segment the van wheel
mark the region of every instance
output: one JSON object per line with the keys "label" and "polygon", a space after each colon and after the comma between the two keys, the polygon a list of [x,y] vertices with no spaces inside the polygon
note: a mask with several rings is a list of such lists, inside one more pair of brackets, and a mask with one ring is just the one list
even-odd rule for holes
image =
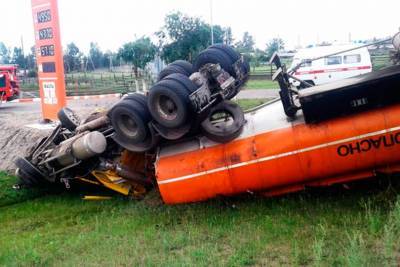
{"label": "van wheel", "polygon": [[74,131],[80,124],[80,119],[78,115],[71,109],[67,107],[63,107],[57,114],[57,116],[62,126],[71,131]]}
{"label": "van wheel", "polygon": [[235,103],[231,101],[225,100],[216,106],[212,108],[207,118],[201,123],[201,127],[203,134],[211,140],[220,143],[226,143],[231,141],[240,135],[243,129],[245,123],[244,114],[240,106]]}
{"label": "van wheel", "polygon": [[151,117],[146,105],[144,105],[138,101],[135,97],[127,99],[124,99],[115,105],[110,111],[108,115],[110,117],[111,123],[115,131],[116,141],[119,141],[123,143],[130,143],[135,144],[143,142],[149,137],[149,133],[148,124],[151,119]]}
{"label": "van wheel", "polygon": [[188,77],[193,73],[193,66],[190,62],[183,60],[177,60],[171,63],[160,72],[158,76],[157,81],[161,81],[163,79],[168,75],[177,73],[182,74]]}
{"label": "van wheel", "polygon": [[178,128],[186,123],[191,112],[190,106],[189,95],[192,89],[187,86],[187,82],[191,82],[189,78],[183,75],[177,75],[179,82],[175,79],[165,79],[155,84],[150,90],[148,101],[149,110],[154,120],[158,122],[161,125],[168,128]]}

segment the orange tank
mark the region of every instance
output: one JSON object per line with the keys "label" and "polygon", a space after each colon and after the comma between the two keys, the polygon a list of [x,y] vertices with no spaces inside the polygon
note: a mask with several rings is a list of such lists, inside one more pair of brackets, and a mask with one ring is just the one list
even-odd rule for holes
{"label": "orange tank", "polygon": [[268,195],[276,195],[300,190],[307,186],[324,186],[372,176],[378,171],[390,173],[397,170],[400,162],[400,104],[334,119],[316,124],[306,124],[301,113],[295,121],[289,121],[284,114],[280,101],[275,101],[246,114],[246,125],[240,137],[228,144],[217,144],[204,137],[189,140],[161,148],[155,165],[157,181],[162,198],[166,203],[171,204],[199,201],[222,195],[230,195],[247,192],[264,192]]}

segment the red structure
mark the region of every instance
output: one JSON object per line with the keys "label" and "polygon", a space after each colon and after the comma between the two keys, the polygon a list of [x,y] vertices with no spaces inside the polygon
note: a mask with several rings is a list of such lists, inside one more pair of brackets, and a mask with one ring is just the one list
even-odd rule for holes
{"label": "red structure", "polygon": [[35,35],[36,56],[38,68],[38,77],[40,94],[42,106],[43,119],[57,119],[57,113],[62,107],[66,106],[66,98],[62,49],[60,35],[58,9],[57,0],[32,0],[32,7]]}
{"label": "red structure", "polygon": [[4,66],[0,66],[0,101],[10,101],[15,99],[19,97],[20,93],[19,83],[17,75],[17,66],[13,65],[2,65]]}

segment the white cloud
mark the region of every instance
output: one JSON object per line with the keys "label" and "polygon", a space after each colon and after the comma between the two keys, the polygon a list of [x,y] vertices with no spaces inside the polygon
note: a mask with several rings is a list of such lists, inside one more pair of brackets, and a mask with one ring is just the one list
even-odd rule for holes
{"label": "white cloud", "polygon": [[[254,37],[258,47],[263,48],[268,40],[278,36],[284,39],[289,46],[295,46],[299,41],[303,45],[320,41],[347,40],[350,32],[353,39],[362,39],[376,37],[384,37],[395,33],[400,25],[400,20],[398,14],[400,7],[400,0],[384,0],[378,1],[366,0],[362,1],[340,0],[333,1],[309,0],[298,1],[294,0],[269,1],[255,0],[238,1],[232,0],[213,0],[213,20],[215,24],[232,27],[235,39],[239,39],[244,31],[249,31]],[[143,35],[151,35],[162,26],[164,17],[168,12],[179,11],[194,16],[201,16],[206,22],[210,20],[209,0],[78,0],[59,0],[59,9],[62,38],[63,44],[74,41],[82,50],[87,50],[91,41],[96,41],[102,49],[117,50],[122,43]],[[21,37],[23,36],[26,51],[33,43],[33,31],[30,0],[0,0],[2,11],[1,15],[3,28],[0,32],[0,40],[11,46],[19,46]]]}

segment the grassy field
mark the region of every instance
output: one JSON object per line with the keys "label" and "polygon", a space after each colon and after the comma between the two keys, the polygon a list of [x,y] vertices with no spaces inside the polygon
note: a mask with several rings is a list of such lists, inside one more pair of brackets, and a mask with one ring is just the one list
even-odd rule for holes
{"label": "grassy field", "polygon": [[250,79],[246,84],[244,87],[246,89],[279,89],[279,86],[277,82],[270,80],[265,79],[261,80],[252,80]]}
{"label": "grassy field", "polygon": [[243,110],[247,110],[260,105],[268,101],[273,100],[271,99],[240,99],[236,101],[241,107]]}
{"label": "grassy field", "polygon": [[396,200],[395,189],[387,190],[366,188],[347,191],[327,191],[295,194],[284,197],[270,199],[252,196],[213,200],[201,203],[172,206],[163,205],[157,192],[153,192],[140,202],[125,199],[115,195],[112,200],[92,202],[81,200],[81,195],[76,193],[46,194],[39,198],[36,194],[26,190],[18,193],[18,202],[10,186],[16,179],[2,174],[0,193],[0,266],[95,266],[135,266],[139,265],[186,266],[192,265],[207,266],[243,266],[254,265],[277,266],[285,265],[298,266],[304,265],[317,266],[395,266],[400,259],[400,199]]}

